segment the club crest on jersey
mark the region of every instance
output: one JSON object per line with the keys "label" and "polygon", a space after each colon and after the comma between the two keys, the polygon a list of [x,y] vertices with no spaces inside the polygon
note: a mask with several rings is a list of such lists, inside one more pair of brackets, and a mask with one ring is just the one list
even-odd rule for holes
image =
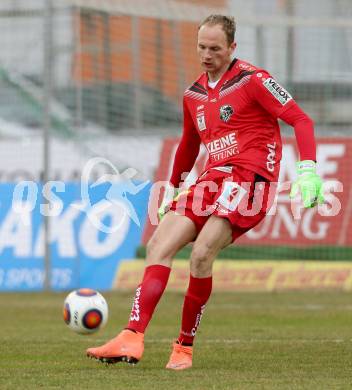
{"label": "club crest on jersey", "polygon": [[263,84],[268,91],[283,105],[287,104],[292,98],[292,96],[279,84],[273,79],[271,78],[267,78],[263,83]]}
{"label": "club crest on jersey", "polygon": [[234,112],[234,111],[231,105],[224,105],[220,107],[220,119],[225,122],[227,122],[229,121],[231,117]]}

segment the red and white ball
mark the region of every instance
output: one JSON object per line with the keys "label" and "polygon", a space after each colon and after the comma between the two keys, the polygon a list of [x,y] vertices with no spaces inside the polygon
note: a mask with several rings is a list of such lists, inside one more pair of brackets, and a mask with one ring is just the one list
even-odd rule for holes
{"label": "red and white ball", "polygon": [[83,288],[71,292],[66,298],[64,302],[63,315],[64,320],[70,329],[80,334],[90,334],[95,332],[104,327],[108,319],[108,306],[104,297],[98,292],[92,289]]}

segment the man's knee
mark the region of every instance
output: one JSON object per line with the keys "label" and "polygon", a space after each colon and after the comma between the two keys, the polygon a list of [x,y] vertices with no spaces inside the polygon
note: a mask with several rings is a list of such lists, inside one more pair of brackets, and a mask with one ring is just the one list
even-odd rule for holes
{"label": "man's knee", "polygon": [[147,243],[146,246],[146,255],[147,259],[150,255],[153,255],[154,251],[157,249],[158,245],[158,240],[156,239],[157,238],[151,237]]}
{"label": "man's knee", "polygon": [[149,264],[156,264],[154,263],[169,265],[172,259],[172,255],[163,241],[158,238],[153,236],[148,242],[146,246],[146,263]]}
{"label": "man's knee", "polygon": [[191,255],[190,264],[191,272],[194,277],[206,277],[210,275],[212,271],[212,265],[214,256],[212,248],[205,243],[195,243]]}

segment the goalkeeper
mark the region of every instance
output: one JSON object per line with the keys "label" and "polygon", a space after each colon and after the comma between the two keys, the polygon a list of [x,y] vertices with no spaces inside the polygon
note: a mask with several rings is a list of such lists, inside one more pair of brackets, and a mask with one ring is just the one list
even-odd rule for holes
{"label": "goalkeeper", "polygon": [[[236,47],[235,36],[235,23],[233,18],[220,15],[211,15],[199,25],[197,49],[200,63],[204,71],[196,81],[185,91],[183,100],[184,118],[183,134],[177,150],[169,187],[178,189],[184,172],[190,172],[198,155],[201,142],[205,145],[209,154],[207,165],[195,184],[186,191],[181,191],[176,199],[169,203],[165,201],[166,213],[147,246],[146,266],[143,278],[137,289],[129,321],[125,328],[119,335],[102,346],[88,349],[87,355],[105,362],[125,361],[134,363],[141,359],[144,347],[144,333],[168,282],[173,257],[183,247],[194,240],[190,261],[190,273],[189,284],[184,300],[180,333],[173,345],[172,353],[165,368],[176,370],[186,369],[192,367],[193,341],[212,288],[212,268],[213,262],[220,250],[229,245],[263,219],[270,205],[272,183],[276,183],[278,179],[282,148],[278,117],[294,128],[300,159],[297,165],[298,180],[292,185],[291,196],[301,195],[304,207],[312,207],[323,201],[321,179],[316,173],[316,148],[312,121],[300,108],[289,93],[266,71],[232,56]],[[247,199],[248,207],[258,211],[244,215],[238,207],[242,199]],[[261,201],[257,200],[255,187],[261,188]],[[175,190],[167,193],[174,195],[179,191]]]}

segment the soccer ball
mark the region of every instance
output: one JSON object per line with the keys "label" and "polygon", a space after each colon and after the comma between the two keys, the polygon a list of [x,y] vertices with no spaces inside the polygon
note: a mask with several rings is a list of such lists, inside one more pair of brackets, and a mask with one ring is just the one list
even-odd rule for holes
{"label": "soccer ball", "polygon": [[108,306],[104,297],[98,292],[94,290],[86,288],[82,288],[71,292],[66,298],[64,302],[63,315],[64,320],[68,327],[77,333],[82,334],[90,334],[95,332],[104,327],[108,319]]}

